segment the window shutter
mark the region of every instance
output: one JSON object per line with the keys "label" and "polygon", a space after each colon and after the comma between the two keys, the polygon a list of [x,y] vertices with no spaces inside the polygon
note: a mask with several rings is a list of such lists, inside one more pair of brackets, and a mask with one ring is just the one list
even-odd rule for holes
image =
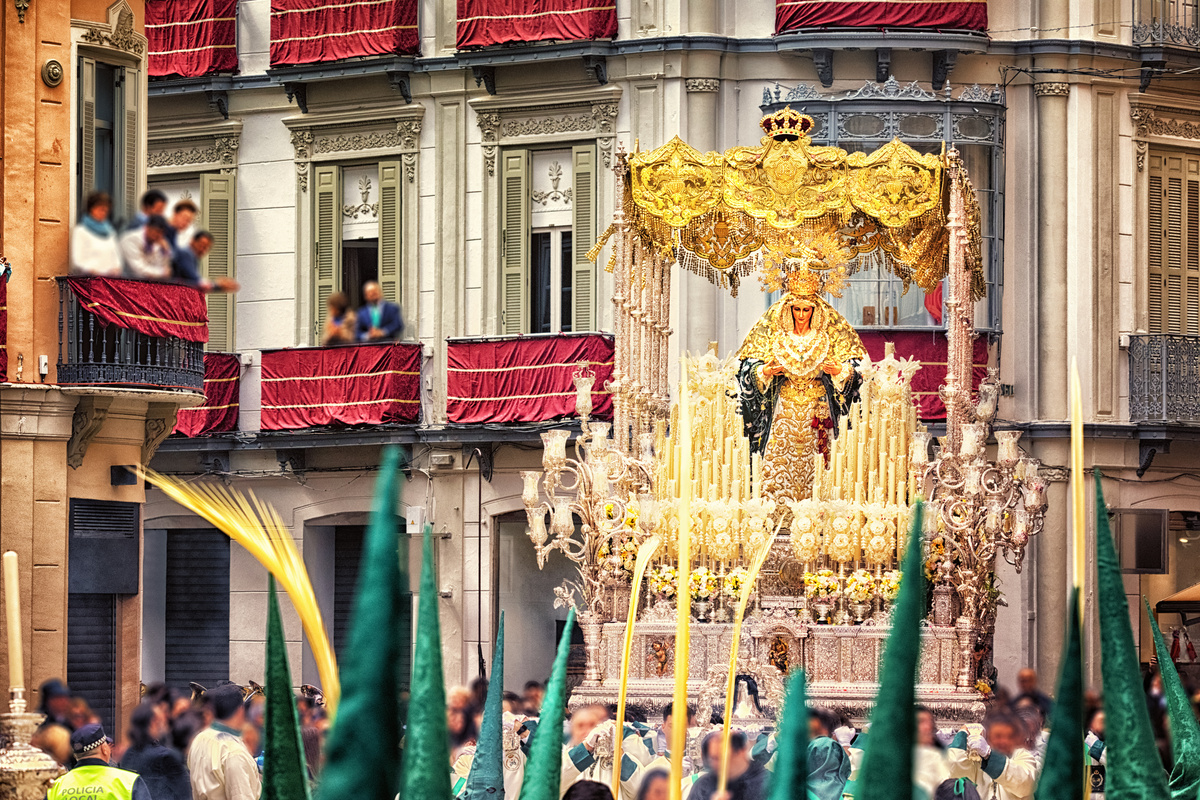
{"label": "window shutter", "polygon": [[1153,333],[1200,335],[1200,233],[1195,229],[1200,222],[1200,158],[1167,152],[1153,155],[1150,160],[1148,216],[1148,330]]}
{"label": "window shutter", "polygon": [[80,168],[79,215],[83,213],[83,200],[95,187],[95,87],[96,77],[95,60],[81,57],[80,62]]}
{"label": "window shutter", "polygon": [[[210,279],[235,276],[236,181],[232,174],[206,174],[201,176],[201,213],[200,226],[213,235],[212,247],[202,266],[204,276]],[[206,349],[215,352],[234,352],[234,321],[235,295],[225,292],[214,292],[207,295],[209,322],[209,337]]]}
{"label": "window shutter", "polygon": [[527,290],[527,279],[529,264],[529,229],[530,225],[528,151],[523,149],[504,151],[502,157],[502,203],[503,213],[501,273],[501,330],[503,334],[519,334],[528,329],[529,300]]}
{"label": "window shutter", "polygon": [[1165,333],[1163,310],[1165,302],[1165,278],[1163,260],[1163,245],[1166,234],[1163,215],[1163,160],[1161,156],[1153,155],[1150,160],[1148,210],[1148,251],[1147,255],[1148,275],[1148,309],[1147,330],[1152,333]]}
{"label": "window shutter", "polygon": [[573,189],[572,278],[572,332],[588,332],[596,329],[595,299],[595,266],[586,256],[596,241],[596,148],[594,144],[574,147],[572,152],[574,181]]}
{"label": "window shutter", "polygon": [[314,302],[313,317],[315,321],[314,342],[319,344],[325,324],[329,296],[340,289],[341,235],[341,191],[340,168],[336,166],[316,167],[314,177],[315,185],[314,228],[315,233],[314,262]]}
{"label": "window shutter", "polygon": [[379,163],[379,211],[378,278],[384,299],[396,303],[400,302],[401,267],[400,263],[401,243],[401,161],[384,161]]}
{"label": "window shutter", "polygon": [[132,219],[139,209],[138,184],[138,140],[139,124],[137,106],[139,74],[137,70],[126,68],[123,72],[123,90],[121,96],[124,100],[124,119],[122,167],[117,174],[123,175],[122,194],[122,209],[125,219]]}

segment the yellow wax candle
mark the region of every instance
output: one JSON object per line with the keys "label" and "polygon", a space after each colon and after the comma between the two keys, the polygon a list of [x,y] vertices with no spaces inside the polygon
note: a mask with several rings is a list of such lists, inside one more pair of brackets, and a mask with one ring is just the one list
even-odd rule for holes
{"label": "yellow wax candle", "polygon": [[1080,588],[1079,598],[1082,604],[1086,579],[1085,550],[1085,496],[1083,462],[1083,450],[1084,446],[1083,429],[1082,397],[1080,381],[1075,358],[1072,357],[1070,380],[1071,422],[1071,452],[1072,525],[1074,556],[1073,562],[1075,586]]}
{"label": "yellow wax candle", "polygon": [[[864,478],[865,458],[866,436],[860,429],[860,433],[857,443],[857,453],[855,469],[855,483],[856,487],[862,485]],[[861,500],[856,495],[856,500]]]}
{"label": "yellow wax candle", "polygon": [[837,447],[834,452],[833,457],[833,499],[842,499],[840,492],[842,483],[843,456],[841,447]]}
{"label": "yellow wax candle", "polygon": [[891,504],[896,502],[897,452],[899,436],[894,434],[889,438],[888,459],[888,473],[889,483],[888,500]]}
{"label": "yellow wax candle", "polygon": [[14,551],[8,551],[3,554],[3,578],[7,627],[9,667],[9,688],[25,688],[19,587],[18,568],[18,556]]}
{"label": "yellow wax candle", "polygon": [[762,486],[761,465],[761,456],[757,453],[753,453],[751,458],[753,489],[753,495],[754,499],[760,499]]}
{"label": "yellow wax candle", "polygon": [[[678,580],[680,589],[677,593],[677,625],[675,649],[675,679],[673,697],[673,708],[686,709],[688,704],[687,683],[690,643],[690,593],[686,590],[691,570],[690,560],[691,520],[691,475],[689,462],[682,478],[683,494],[678,505],[679,553]],[[686,747],[687,713],[673,714],[671,736],[671,768],[670,795],[673,800],[682,800],[683,760]],[[685,413],[681,426],[681,438],[690,450],[691,444],[690,420]],[[681,406],[686,408],[689,395],[686,376],[680,386]]]}
{"label": "yellow wax candle", "polygon": [[822,491],[823,485],[822,479],[824,470],[823,459],[821,452],[816,452],[813,458],[813,479],[812,484],[813,490],[812,494],[815,499],[825,499]]}

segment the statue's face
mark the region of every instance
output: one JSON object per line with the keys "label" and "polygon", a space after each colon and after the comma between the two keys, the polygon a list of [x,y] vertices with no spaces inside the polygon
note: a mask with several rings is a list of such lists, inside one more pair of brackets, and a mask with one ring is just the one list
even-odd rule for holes
{"label": "statue's face", "polygon": [[810,301],[803,301],[792,306],[792,312],[794,324],[798,331],[807,330],[810,326],[815,307]]}

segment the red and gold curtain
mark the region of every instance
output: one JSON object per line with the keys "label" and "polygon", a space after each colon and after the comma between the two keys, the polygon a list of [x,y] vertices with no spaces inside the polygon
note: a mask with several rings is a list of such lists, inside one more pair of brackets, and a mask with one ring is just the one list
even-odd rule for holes
{"label": "red and gold curtain", "polygon": [[[939,395],[939,389],[945,381],[948,349],[946,336],[943,331],[936,330],[928,332],[892,332],[858,331],[870,357],[874,362],[884,357],[886,342],[894,342],[896,358],[912,358],[923,364],[915,374],[912,381],[913,396],[917,403],[920,419],[927,421],[945,420],[946,409]],[[986,377],[989,357],[987,337],[978,337],[974,342],[972,362],[972,392],[976,391],[981,381]]]}
{"label": "red and gold curtain", "polygon": [[204,353],[205,372],[204,383],[205,399],[203,405],[178,411],[177,423],[173,433],[189,437],[236,430],[239,410],[239,389],[241,366],[239,357],[233,354],[219,353]]}
{"label": "red and gold curtain", "polygon": [[74,277],[66,280],[82,308],[98,317],[103,326],[113,325],[134,330],[151,337],[173,337],[195,342],[206,342],[208,338],[208,314],[203,293],[192,287],[179,284],[138,281],[111,278],[93,277],[82,278]]}
{"label": "red and gold curtain", "polygon": [[0,381],[7,381],[7,283],[3,276],[3,270],[0,268]]}
{"label": "red and gold curtain", "polygon": [[987,27],[987,0],[776,0],[776,33],[781,34],[816,28],[934,28],[985,31]]}
{"label": "red and gold curtain", "polygon": [[422,346],[418,344],[385,343],[334,347],[263,351],[261,386],[261,430],[291,430],[330,425],[373,425],[395,423],[417,423],[420,418],[420,370]]}
{"label": "red and gold curtain", "polygon": [[238,67],[237,44],[237,0],[149,0],[146,4],[146,32],[149,42],[148,53],[149,75],[191,77],[236,71]]}
{"label": "red and gold curtain", "polygon": [[271,32],[270,61],[273,66],[326,62],[355,57],[417,53],[419,49],[417,0],[271,0]]}
{"label": "red and gold curtain", "polygon": [[617,32],[617,13],[615,0],[458,0],[457,48],[465,48],[500,44],[549,40],[583,40],[616,38]]}
{"label": "red and gold curtain", "polygon": [[586,362],[596,375],[593,391],[593,416],[602,420],[612,420],[612,398],[603,385],[611,379],[614,360],[614,341],[612,336],[593,334],[564,334],[559,336],[521,338],[493,341],[453,341],[448,344],[447,417],[451,423],[524,423],[548,421],[575,415],[575,392],[573,375],[581,362]]}

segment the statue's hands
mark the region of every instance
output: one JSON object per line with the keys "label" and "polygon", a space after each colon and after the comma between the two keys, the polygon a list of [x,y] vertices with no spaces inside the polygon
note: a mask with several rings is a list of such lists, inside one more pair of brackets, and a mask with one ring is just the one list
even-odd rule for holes
{"label": "statue's hands", "polygon": [[769,379],[784,373],[784,367],[778,362],[772,362],[762,367],[762,377],[765,379]]}
{"label": "statue's hands", "polygon": [[835,376],[839,375],[843,370],[843,365],[837,362],[827,361],[822,364],[821,367],[823,371],[830,375]]}

